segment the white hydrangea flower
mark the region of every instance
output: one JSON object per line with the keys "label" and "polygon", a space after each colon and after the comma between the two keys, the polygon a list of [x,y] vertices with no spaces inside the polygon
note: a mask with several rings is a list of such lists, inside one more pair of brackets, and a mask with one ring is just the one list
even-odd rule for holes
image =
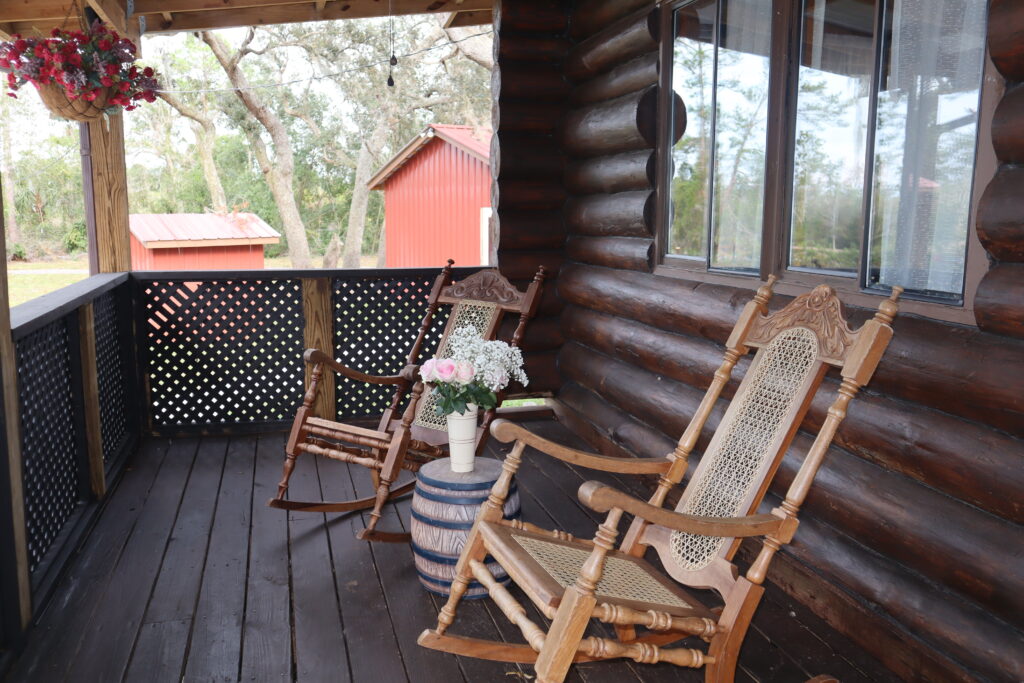
{"label": "white hydrangea flower", "polygon": [[476,371],[475,379],[495,392],[504,389],[513,378],[525,386],[529,383],[523,368],[523,357],[520,349],[498,340],[488,341],[483,340],[474,328],[467,325],[454,330],[449,340],[451,358],[456,361],[467,361],[473,364]]}

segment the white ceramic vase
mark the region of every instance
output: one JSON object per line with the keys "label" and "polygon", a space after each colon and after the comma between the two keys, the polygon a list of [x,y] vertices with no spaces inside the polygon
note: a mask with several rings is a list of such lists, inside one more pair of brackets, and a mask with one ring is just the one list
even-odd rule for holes
{"label": "white ceramic vase", "polygon": [[473,472],[474,466],[478,410],[478,406],[474,404],[469,404],[465,413],[454,413],[447,415],[447,420],[451,471],[460,473]]}

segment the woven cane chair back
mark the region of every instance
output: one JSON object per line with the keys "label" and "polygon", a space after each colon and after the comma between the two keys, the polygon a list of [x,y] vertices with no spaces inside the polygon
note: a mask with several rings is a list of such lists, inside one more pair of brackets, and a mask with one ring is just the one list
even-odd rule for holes
{"label": "woven cane chair back", "polygon": [[[794,300],[789,306],[773,314],[758,316],[741,341],[743,347],[757,348],[756,355],[675,508],[682,513],[711,517],[738,517],[755,513],[830,364],[841,368],[856,337],[843,318],[839,301],[830,289],[819,288]],[[669,574],[688,585],[718,588],[732,571],[729,565],[738,547],[738,539],[705,536],[656,528],[647,533],[646,541],[656,549]]]}
{"label": "woven cane chair back", "polygon": [[[500,322],[503,311],[496,303],[469,299],[460,301],[453,306],[436,353],[437,357],[448,357],[451,353],[450,335],[453,331],[464,326],[470,326],[482,337],[486,339],[494,338],[494,331]],[[425,392],[419,403],[413,425],[440,431],[447,431],[446,416],[436,414],[437,397],[431,392]]]}
{"label": "woven cane chair back", "polygon": [[[435,355],[440,358],[450,355],[450,336],[458,328],[468,325],[472,327],[485,339],[495,339],[505,313],[524,314],[534,303],[533,299],[520,291],[496,270],[489,269],[480,271],[443,289],[438,299],[439,303],[451,305],[452,309]],[[440,432],[447,432],[446,417],[435,414],[436,399],[431,392],[425,391],[419,403],[413,424],[418,427],[434,430]]]}

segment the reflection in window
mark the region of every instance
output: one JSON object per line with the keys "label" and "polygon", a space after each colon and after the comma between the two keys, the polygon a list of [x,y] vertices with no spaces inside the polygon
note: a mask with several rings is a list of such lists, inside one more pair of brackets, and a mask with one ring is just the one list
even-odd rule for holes
{"label": "reflection in window", "polygon": [[672,150],[673,174],[671,181],[672,220],[668,243],[668,254],[705,259],[707,251],[706,239],[710,213],[708,200],[710,160],[714,71],[714,29],[717,1],[703,0],[683,7],[676,12],[676,36],[673,53],[672,86],[686,106],[686,125],[684,133]]}
{"label": "reflection in window", "polygon": [[867,286],[900,285],[926,294],[960,296],[962,290],[975,154],[980,89],[983,73],[986,3],[963,0],[900,0],[886,11],[883,32],[883,63],[878,94],[874,156],[873,211],[870,225]]}
{"label": "reflection in window", "polygon": [[668,243],[668,254],[706,259],[714,269],[755,270],[759,267],[763,211],[771,9],[771,5],[760,0],[705,0],[684,6],[676,12],[676,36],[673,59],[673,87],[687,105],[687,130],[673,149],[672,222]]}
{"label": "reflection in window", "polygon": [[789,258],[790,267],[828,271],[843,275],[855,276],[858,270],[864,205],[865,159],[874,55],[874,31],[875,11],[870,3],[854,3],[847,0],[807,0],[804,6],[795,135],[791,240]]}

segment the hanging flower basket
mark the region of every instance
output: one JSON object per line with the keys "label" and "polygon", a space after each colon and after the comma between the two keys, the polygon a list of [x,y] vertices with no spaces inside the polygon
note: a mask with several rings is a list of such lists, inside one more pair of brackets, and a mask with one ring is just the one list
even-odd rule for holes
{"label": "hanging flower basket", "polygon": [[132,110],[142,101],[153,102],[156,98],[157,83],[154,72],[150,67],[140,68],[136,63],[136,46],[129,40],[108,29],[97,20],[88,31],[68,31],[54,29],[49,38],[14,36],[14,40],[0,43],[0,70],[7,73],[8,95],[17,98],[16,91],[26,83],[32,83],[38,91],[42,101],[56,116],[78,121],[94,120],[108,113]]}
{"label": "hanging flower basket", "polygon": [[96,98],[90,101],[83,98],[69,99],[64,88],[56,83],[50,83],[36,86],[40,98],[44,105],[55,115],[62,118],[75,121],[86,122],[99,119],[106,113],[108,99],[111,95],[111,88],[100,88]]}

